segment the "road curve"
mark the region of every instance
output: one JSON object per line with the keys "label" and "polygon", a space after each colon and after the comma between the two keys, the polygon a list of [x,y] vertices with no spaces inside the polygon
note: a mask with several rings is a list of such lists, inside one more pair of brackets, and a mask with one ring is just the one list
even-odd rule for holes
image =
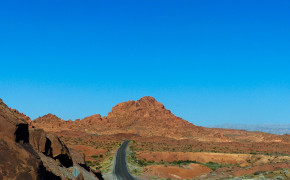
{"label": "road curve", "polygon": [[114,173],[117,179],[120,180],[134,180],[134,178],[128,171],[126,161],[126,149],[129,143],[129,141],[124,141],[118,150],[116,154],[116,158],[115,162]]}

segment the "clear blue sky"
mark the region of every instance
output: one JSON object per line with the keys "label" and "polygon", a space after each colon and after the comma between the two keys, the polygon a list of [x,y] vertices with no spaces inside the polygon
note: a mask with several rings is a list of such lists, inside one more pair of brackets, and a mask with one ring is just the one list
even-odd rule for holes
{"label": "clear blue sky", "polygon": [[146,0],[124,1],[63,1],[56,0],[44,1],[18,1],[11,0],[0,2],[0,96],[10,107],[14,107],[34,118],[51,112],[65,119],[75,119],[98,113],[105,116],[117,103],[129,100],[136,100],[146,95],[153,96],[175,114],[195,124],[205,126],[226,123],[253,124],[264,123],[289,123],[290,119],[290,0],[270,1],[265,0],[217,1],[213,0],[187,1],[152,1]]}

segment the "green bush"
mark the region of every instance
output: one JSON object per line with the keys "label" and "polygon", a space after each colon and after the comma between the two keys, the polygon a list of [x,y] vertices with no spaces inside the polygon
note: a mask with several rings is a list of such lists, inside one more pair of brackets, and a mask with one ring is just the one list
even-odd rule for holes
{"label": "green bush", "polygon": [[98,159],[100,157],[97,155],[92,155],[91,157],[95,159]]}
{"label": "green bush", "polygon": [[210,168],[214,171],[219,168],[224,167],[229,167],[232,165],[230,164],[221,164],[214,162],[209,162],[204,164],[202,164]]}

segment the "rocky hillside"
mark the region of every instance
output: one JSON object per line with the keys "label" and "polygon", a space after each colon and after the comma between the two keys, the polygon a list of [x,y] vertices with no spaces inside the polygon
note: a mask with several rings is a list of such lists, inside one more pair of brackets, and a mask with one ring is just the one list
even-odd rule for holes
{"label": "rocky hillside", "polygon": [[106,116],[102,117],[98,114],[90,116],[80,120],[78,119],[74,121],[64,121],[54,115],[50,114],[38,118],[32,121],[32,126],[43,128],[51,132],[66,130],[74,130],[100,134],[131,133],[144,136],[164,136],[174,138],[194,138],[198,134],[207,134],[207,130],[202,127],[196,126],[176,116],[164,107],[165,106],[151,97],[146,96],[137,101],[130,101],[121,103],[112,108],[112,111]]}
{"label": "rocky hillside", "polygon": [[141,98],[137,101],[130,101],[121,103],[112,108],[112,110],[107,117],[103,117],[104,120],[109,122],[108,127],[109,128],[119,132],[119,133],[126,132],[130,132],[142,135],[148,136],[163,136],[175,138],[193,137],[194,136],[205,131],[205,129],[201,127],[196,126],[176,116],[168,110],[165,107],[162,103],[158,102],[152,97],[146,97]]}
{"label": "rocky hillside", "polygon": [[101,132],[107,123],[103,121],[100,115],[98,114],[87,117],[83,119],[82,120],[78,119],[74,121],[69,120],[67,121],[61,119],[55,115],[51,114],[48,114],[41,117],[39,117],[32,121],[32,126],[35,127],[42,128],[47,131],[52,132],[57,132],[65,130],[82,131],[93,133]]}
{"label": "rocky hillside", "polygon": [[74,179],[72,172],[76,167],[80,172],[78,179],[97,179],[87,166],[84,160],[84,155],[72,149],[69,149],[55,134],[47,134],[44,130],[40,129],[30,128],[28,123],[31,121],[24,114],[20,113],[16,110],[11,109],[6,106],[0,98],[0,179],[6,180],[11,179],[21,180],[52,179]]}
{"label": "rocky hillside", "polygon": [[79,131],[94,134],[101,134],[106,135],[124,133],[129,133],[137,135],[149,137],[158,136],[166,137],[176,139],[193,139],[201,141],[229,142],[238,141],[248,141],[261,142],[265,141],[272,142],[280,142],[286,140],[281,136],[262,133],[237,130],[210,128],[206,128],[194,125],[179,117],[176,117],[171,111],[166,109],[164,105],[152,97],[147,96],[135,101],[129,101],[117,104],[107,116],[102,117],[98,114],[93,115],[80,120],[80,119],[73,121],[66,121],[61,119],[54,115],[50,114],[38,118],[32,121],[32,126],[42,128],[50,132],[60,132],[65,130],[70,131]]}

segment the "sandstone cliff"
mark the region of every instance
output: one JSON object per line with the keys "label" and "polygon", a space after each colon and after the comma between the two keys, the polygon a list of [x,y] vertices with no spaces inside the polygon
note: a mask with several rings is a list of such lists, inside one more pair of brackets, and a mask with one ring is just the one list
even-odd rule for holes
{"label": "sandstone cliff", "polygon": [[18,180],[23,179],[27,180],[32,179],[73,179],[72,172],[74,168],[78,168],[82,175],[83,179],[96,178],[95,175],[87,171],[88,170],[84,161],[79,158],[84,156],[77,152],[73,150],[69,150],[63,142],[54,134],[47,134],[41,129],[29,128],[29,120],[24,114],[20,113],[16,110],[11,109],[6,106],[0,98],[0,179],[14,179]]}

